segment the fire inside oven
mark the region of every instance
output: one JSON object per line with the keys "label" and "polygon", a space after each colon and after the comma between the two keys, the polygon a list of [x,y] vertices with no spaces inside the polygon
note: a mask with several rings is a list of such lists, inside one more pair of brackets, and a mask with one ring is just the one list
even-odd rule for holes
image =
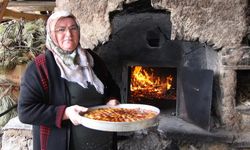
{"label": "fire inside oven", "polygon": [[128,73],[129,77],[128,92],[128,99],[127,99],[129,103],[133,103],[148,104],[156,106],[162,108],[176,107],[176,79],[177,73],[176,68],[162,67],[152,67],[134,66],[130,66],[129,69]]}

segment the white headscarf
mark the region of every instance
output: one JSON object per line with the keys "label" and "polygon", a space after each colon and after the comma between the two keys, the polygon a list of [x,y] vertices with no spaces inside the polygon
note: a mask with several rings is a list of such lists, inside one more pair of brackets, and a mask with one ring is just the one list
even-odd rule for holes
{"label": "white headscarf", "polygon": [[46,39],[46,47],[53,53],[56,63],[57,64],[59,68],[61,73],[61,77],[69,81],[75,82],[82,86],[83,88],[87,88],[88,86],[88,82],[94,86],[99,93],[103,94],[104,92],[104,86],[102,82],[97,77],[92,69],[94,65],[93,57],[84,49],[81,47],[80,42],[77,48],[71,53],[69,53],[65,51],[59,47],[55,37],[55,31],[54,33],[55,26],[57,22],[60,18],[68,17],[72,17],[75,21],[76,22],[78,27],[79,27],[79,25],[74,16],[74,15],[67,11],[58,11],[54,13],[48,18],[46,28],[47,32]]}

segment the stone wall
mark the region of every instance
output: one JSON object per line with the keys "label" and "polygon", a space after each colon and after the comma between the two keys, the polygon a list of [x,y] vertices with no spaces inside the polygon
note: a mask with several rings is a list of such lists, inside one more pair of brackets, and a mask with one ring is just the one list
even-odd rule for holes
{"label": "stone wall", "polygon": [[247,0],[211,0],[207,1],[201,0],[188,0],[184,1],[180,0],[152,0],[153,7],[160,9],[165,9],[171,11],[171,20],[173,24],[172,33],[172,39],[181,39],[191,41],[198,40],[202,43],[206,42],[207,43],[212,45],[215,49],[224,47],[225,48],[230,48],[240,46],[243,38],[246,34],[247,29],[246,22],[246,14]]}
{"label": "stone wall", "polygon": [[[214,88],[215,94],[212,98],[216,100],[214,104],[216,115],[218,115],[221,123],[219,126],[227,130],[238,131],[236,130],[248,131],[250,119],[249,115],[240,114],[235,108],[235,93],[237,69],[242,69],[242,64],[244,69],[250,69],[250,59],[249,47],[242,43],[244,37],[246,37],[248,32],[249,20],[247,14],[248,0],[211,0],[207,1],[201,0],[151,0],[151,4],[153,8],[163,10],[170,12],[172,25],[171,38],[173,40],[198,41],[206,44],[212,47],[217,52],[221,59],[217,70],[214,70],[215,74],[214,80],[215,82]],[[92,49],[108,41],[112,32],[110,20],[110,13],[123,10],[125,4],[129,4],[140,1],[147,1],[145,0],[100,0],[96,1],[92,0],[56,0],[56,6],[55,10],[65,9],[73,12],[81,25],[81,43],[83,47]],[[191,144],[181,143],[174,140],[170,140],[162,134],[154,130],[149,130],[142,133],[136,133],[130,136],[127,140],[123,140],[118,143],[118,149],[174,149],[178,148],[185,149],[229,149],[228,145],[212,143],[202,144],[196,141],[192,141]],[[18,149],[18,145],[24,149],[32,149],[32,136],[30,127],[24,129],[20,128],[16,129],[11,127],[4,127],[2,149]],[[242,146],[242,143],[250,143],[248,133],[247,133],[232,138],[236,141],[230,141]],[[242,63],[243,60],[249,63]],[[151,146],[144,147],[149,144]]]}
{"label": "stone wall", "polygon": [[[241,45],[241,42],[247,31],[246,16],[247,0],[212,0],[208,1],[198,0],[189,0],[185,1],[179,0],[151,0],[152,6],[156,9],[163,9],[171,12],[172,30],[172,39],[178,39],[192,41],[198,40],[203,43],[204,42],[214,46],[215,49],[226,47],[236,47]],[[111,31],[109,16],[110,12],[123,9],[122,5],[139,0],[107,0],[97,1],[87,0],[83,1],[79,0],[63,0],[61,1],[56,1],[57,6],[55,10],[64,9],[72,11],[77,17],[81,25],[81,31],[85,36],[84,40],[82,37],[82,44],[86,47],[92,48],[99,43],[107,42]]]}
{"label": "stone wall", "polygon": [[[243,69],[238,66],[240,65],[244,57],[244,59],[250,60],[249,47],[242,44],[243,38],[248,34],[247,10],[248,4],[247,0],[211,0],[207,1],[201,0],[151,0],[151,4],[153,8],[169,11],[171,14],[172,29],[171,40],[197,41],[211,45],[221,58],[219,66],[217,66],[217,70],[214,70],[215,74],[214,80],[215,82],[213,99],[215,99],[214,105],[216,114],[220,119],[221,126],[227,130],[234,130],[249,131],[249,125],[250,117],[247,115],[243,115],[236,111],[235,106],[235,102],[236,72],[237,69]],[[124,4],[130,4],[140,0],[103,0],[99,1],[89,0],[56,0],[56,6],[55,10],[65,9],[73,12],[81,25],[81,43],[83,47],[92,49],[106,42],[108,42],[112,31],[110,20],[110,13],[124,9]],[[177,145],[182,145],[179,143],[175,143],[164,138],[156,132],[149,132],[146,134],[139,134],[139,136],[134,136],[130,139],[120,142],[119,149],[128,148],[135,149],[148,143],[153,139],[159,141],[155,141],[160,145],[151,145],[153,149],[157,147],[160,149],[165,149]],[[219,144],[215,145],[196,145],[188,144],[187,147],[184,143],[183,149],[207,149],[228,149],[228,145]],[[11,130],[10,133],[6,132],[4,135],[4,140],[8,135],[13,136]],[[243,64],[244,69],[250,69],[249,64]],[[245,138],[244,142],[248,143],[250,140]],[[25,143],[29,143],[30,137],[28,136],[28,141]],[[137,144],[133,144],[133,140],[135,140]],[[241,139],[237,142],[241,143]],[[245,121],[245,124],[240,124]]]}
{"label": "stone wall", "polygon": [[81,25],[81,43],[83,47],[92,49],[97,45],[100,43],[104,43],[109,40],[109,36],[111,32],[111,29],[109,17],[109,13],[114,11],[117,10],[121,10],[122,8],[122,4],[125,3],[129,3],[137,0],[103,0],[99,1],[87,0],[81,1],[83,0],[57,0],[56,2],[56,6],[55,10],[59,10],[63,9],[67,10],[72,11],[78,20]]}
{"label": "stone wall", "polygon": [[13,117],[15,118],[10,119],[10,121],[6,124],[2,130],[3,130],[2,140],[1,150],[32,150],[33,148],[32,130],[32,126],[27,124],[24,124],[19,121],[18,117]]}

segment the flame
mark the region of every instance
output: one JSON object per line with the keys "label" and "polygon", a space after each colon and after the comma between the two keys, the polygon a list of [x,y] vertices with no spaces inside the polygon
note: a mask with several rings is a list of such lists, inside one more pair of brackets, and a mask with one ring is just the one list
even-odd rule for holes
{"label": "flame", "polygon": [[162,77],[155,75],[154,72],[155,72],[153,68],[147,69],[148,70],[145,69],[141,66],[133,66],[131,70],[131,81],[130,86],[131,96],[134,97],[139,97],[156,98],[160,99],[162,98],[166,98],[166,94],[169,89],[171,89],[173,80],[173,76],[171,75],[166,76]]}

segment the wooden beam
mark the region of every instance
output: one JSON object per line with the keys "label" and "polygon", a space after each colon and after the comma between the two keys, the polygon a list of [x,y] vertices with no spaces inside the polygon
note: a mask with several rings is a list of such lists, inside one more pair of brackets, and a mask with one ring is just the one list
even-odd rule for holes
{"label": "wooden beam", "polygon": [[34,20],[35,20],[40,18],[46,20],[48,19],[48,16],[44,15],[33,14],[18,12],[16,12],[12,10],[6,9],[4,13],[4,18],[18,19],[31,20],[29,21]]}
{"label": "wooden beam", "polygon": [[9,1],[10,0],[1,0],[0,3],[0,22],[1,22],[4,14]]}
{"label": "wooden beam", "polygon": [[7,8],[11,10],[23,12],[36,11],[53,11],[56,6],[56,3],[53,1],[10,1],[7,7]]}

